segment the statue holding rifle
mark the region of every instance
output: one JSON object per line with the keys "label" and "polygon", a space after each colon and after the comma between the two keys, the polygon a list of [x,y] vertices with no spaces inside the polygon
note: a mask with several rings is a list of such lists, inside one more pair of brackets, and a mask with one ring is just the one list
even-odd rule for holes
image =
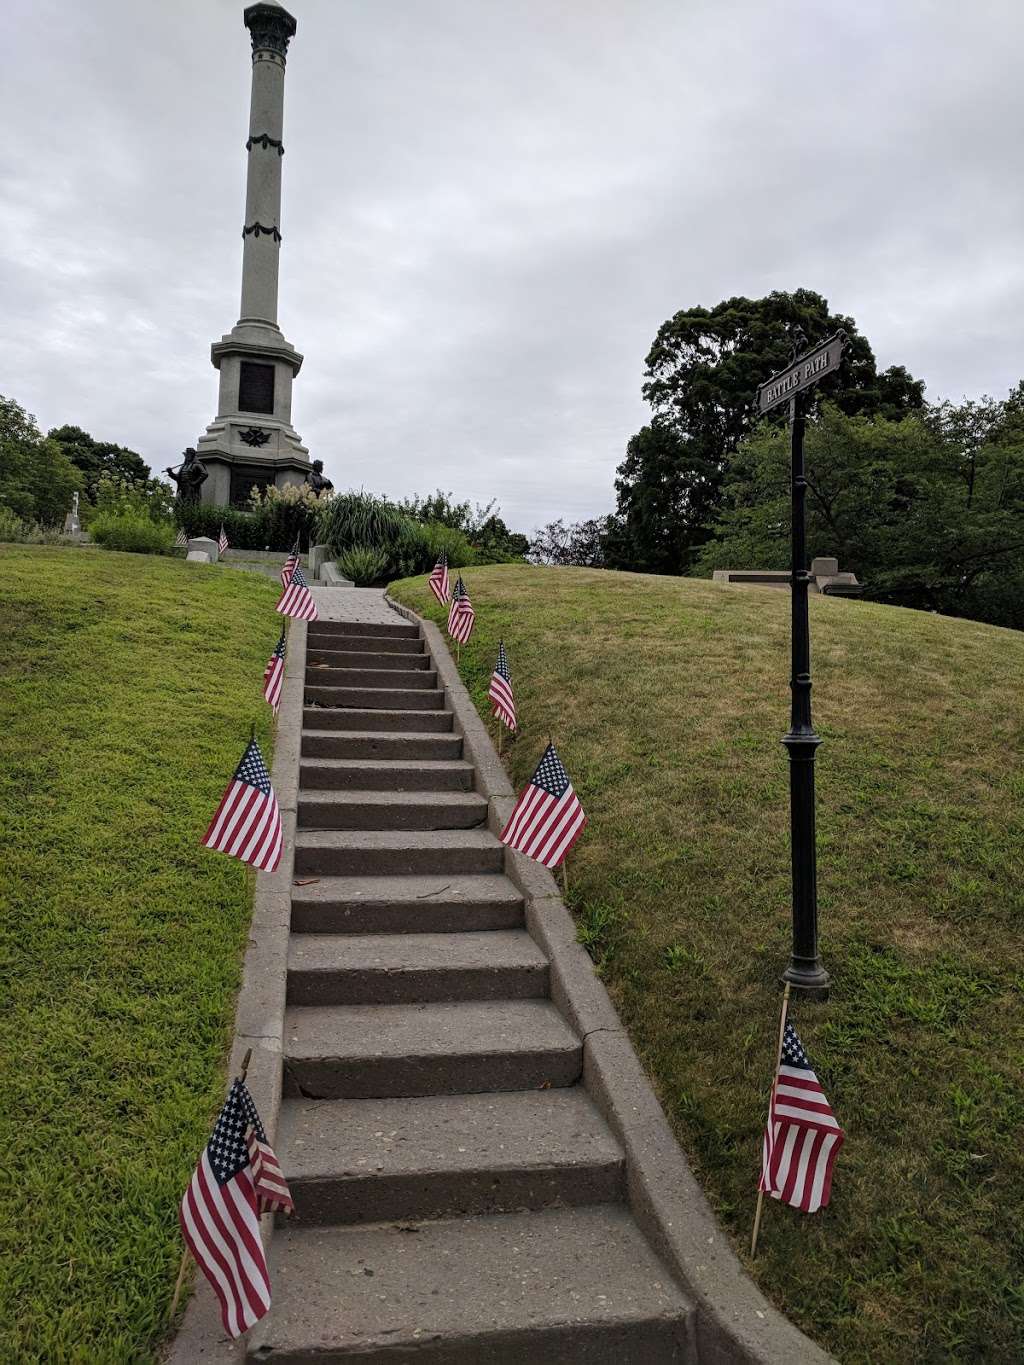
{"label": "statue holding rifle", "polygon": [[208,477],[208,471],[199,459],[195,448],[186,448],[183,462],[177,469],[170,467],[164,470],[177,484],[177,497],[180,503],[187,505],[198,504],[201,487]]}

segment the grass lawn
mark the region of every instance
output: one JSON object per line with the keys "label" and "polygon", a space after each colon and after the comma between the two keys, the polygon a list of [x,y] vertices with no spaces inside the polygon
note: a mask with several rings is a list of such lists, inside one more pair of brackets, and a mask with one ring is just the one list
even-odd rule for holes
{"label": "grass lawn", "polygon": [[0,661],[0,844],[3,861],[0,924],[3,1101],[0,1122],[0,1361],[134,1362],[153,1359],[162,1334],[181,1249],[175,1210],[223,1093],[224,1065],[251,902],[240,863],[200,848],[199,840],[244,747],[251,718],[269,751],[269,711],[261,697],[262,669],[279,632],[275,583],[261,577],[149,557],[84,550],[1,548],[3,643]]}
{"label": "grass lawn", "polygon": [[[846,1133],[828,1210],[810,1217],[771,1203],[752,1273],[778,1306],[846,1363],[1024,1360],[1024,635],[964,621],[856,602],[811,598],[815,722],[824,740],[818,759],[820,931],[835,992],[827,1005],[796,1004],[791,1015]],[[523,729],[508,760],[517,788],[529,778],[550,732],[584,802],[591,823],[572,857],[572,909],[684,1147],[741,1255],[749,1238],[780,999],[776,980],[789,946],[788,779],[781,737],[788,726],[789,594],[693,581],[589,571],[496,566],[465,573],[478,621],[461,670],[481,711],[500,635],[506,642]],[[419,578],[392,589],[401,600],[438,622],[444,614]]]}

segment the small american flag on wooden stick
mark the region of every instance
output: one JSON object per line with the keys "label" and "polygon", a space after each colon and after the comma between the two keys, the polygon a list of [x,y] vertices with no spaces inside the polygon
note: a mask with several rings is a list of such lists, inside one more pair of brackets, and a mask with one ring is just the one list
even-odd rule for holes
{"label": "small american flag on wooden stick", "polygon": [[287,588],[291,580],[292,575],[299,563],[300,558],[299,541],[297,538],[294,546],[288,555],[281,571],[280,578],[283,587]]}
{"label": "small american flag on wooden stick", "polygon": [[279,709],[283,683],[286,648],[286,629],[282,628],[280,638],[267,663],[264,673],[263,695],[276,716]]}
{"label": "small american flag on wooden stick", "polygon": [[804,1212],[812,1213],[827,1205],[830,1198],[832,1169],[845,1135],[831,1109],[795,1029],[787,1022],[784,1028],[781,1057],[772,1089],[768,1121],[763,1142],[762,1169],[759,1190]]}
{"label": "small american flag on wooden stick", "polygon": [[245,750],[231,782],[225,792],[202,841],[205,847],[228,854],[260,870],[275,871],[281,860],[283,840],[280,810],[258,743],[253,735]]}
{"label": "small american flag on wooden stick", "polygon": [[218,550],[220,554],[224,554],[229,547],[229,541],[222,521],[220,529],[218,541]]}
{"label": "small american flag on wooden stick", "polygon": [[244,1080],[235,1079],[179,1208],[179,1220],[184,1240],[220,1302],[224,1329],[235,1339],[266,1315],[271,1303],[271,1286],[258,1222],[263,1213],[292,1210],[293,1200]]}
{"label": "small american flag on wooden stick", "polygon": [[488,696],[493,705],[493,714],[513,732],[517,727],[516,712],[507,657],[503,641],[499,641],[498,659],[489,686]]}
{"label": "small american flag on wooden stick", "polygon": [[470,637],[474,627],[475,613],[460,574],[456,582],[449,611],[447,630],[449,635],[460,643],[466,643]]}
{"label": "small american flag on wooden stick", "polygon": [[587,819],[566,771],[553,745],[549,743],[531,780],[520,796],[506,826],[500,836],[501,842],[523,853],[550,868],[557,867],[564,859],[584,829]]}
{"label": "small american flag on wooden stick", "polygon": [[450,594],[447,555],[443,550],[428,579],[428,585],[438,601],[442,605],[447,603]]}
{"label": "small american flag on wooden stick", "polygon": [[179,528],[174,543],[175,548],[187,548],[188,540],[184,528]]}
{"label": "small american flag on wooden stick", "polygon": [[311,592],[300,567],[296,564],[291,573],[288,584],[284,589],[275,609],[279,613],[294,618],[306,620],[318,620],[318,611]]}

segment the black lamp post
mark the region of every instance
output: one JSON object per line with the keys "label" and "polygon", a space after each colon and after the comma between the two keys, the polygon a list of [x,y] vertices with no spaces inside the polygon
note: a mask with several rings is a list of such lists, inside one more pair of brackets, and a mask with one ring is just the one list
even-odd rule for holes
{"label": "black lamp post", "polygon": [[792,890],[792,952],[782,979],[793,988],[820,998],[827,998],[831,981],[818,952],[817,917],[817,871],[815,817],[815,756],[821,741],[813,727],[811,709],[811,680],[808,599],[810,576],[807,566],[805,506],[807,487],[804,459],[804,439],[806,424],[806,390],[839,366],[845,335],[841,332],[794,360],[788,368],[771,377],[758,391],[758,407],[762,413],[788,400],[790,411],[792,510],[791,541],[791,725],[783,740],[789,756]]}
{"label": "black lamp post", "polygon": [[792,886],[792,954],[782,979],[795,988],[826,996],[831,981],[820,960],[817,938],[817,873],[815,811],[815,757],[821,741],[813,728],[811,708],[811,682],[808,598],[810,575],[807,568],[805,503],[807,488],[803,449],[806,424],[805,397],[799,394],[790,399],[792,505],[791,626],[791,725],[783,740],[789,755]]}

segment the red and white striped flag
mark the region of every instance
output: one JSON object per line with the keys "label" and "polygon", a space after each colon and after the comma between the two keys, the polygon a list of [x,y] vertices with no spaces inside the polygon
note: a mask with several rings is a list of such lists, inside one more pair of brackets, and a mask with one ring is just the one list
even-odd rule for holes
{"label": "red and white striped flag", "polygon": [[488,695],[493,704],[493,714],[501,720],[509,730],[515,731],[517,727],[516,712],[507,657],[503,641],[499,641],[499,649],[497,662],[490,683]]}
{"label": "red and white striped flag", "polygon": [[564,859],[584,829],[587,819],[569,778],[553,746],[549,743],[531,780],[520,796],[505,828],[500,835],[501,842],[529,856],[549,868],[557,867]]}
{"label": "red and white striped flag", "polygon": [[446,552],[442,551],[435,566],[428,579],[428,585],[438,601],[443,605],[448,601],[450,591],[447,558]]}
{"label": "red and white striped flag", "polygon": [[219,1299],[224,1328],[231,1337],[237,1338],[267,1314],[271,1301],[271,1286],[258,1222],[263,1213],[292,1209],[293,1201],[244,1080],[235,1079],[179,1208],[179,1221],[186,1244]]}
{"label": "red and white striped flag", "polygon": [[318,611],[311,592],[300,567],[296,563],[291,573],[288,584],[284,589],[275,609],[279,613],[290,617],[309,621],[318,619]]}
{"label": "red and white striped flag", "polygon": [[474,628],[475,614],[466,589],[460,574],[456,582],[449,611],[447,628],[450,636],[461,643],[466,643],[470,637]]}
{"label": "red and white striped flag", "polygon": [[294,546],[290,552],[281,570],[280,579],[283,587],[287,588],[291,580],[292,575],[299,563],[300,558],[299,543],[298,537]]}
{"label": "red and white striped flag", "polygon": [[276,716],[279,709],[283,683],[286,648],[286,633],[283,627],[280,638],[267,663],[264,673],[263,695]]}
{"label": "red and white striped flag", "polygon": [[218,549],[220,554],[224,554],[229,547],[229,543],[224,526],[222,521],[218,541]]}
{"label": "red and white striped flag", "polygon": [[283,840],[280,810],[259,746],[253,736],[248,744],[232,780],[225,792],[202,841],[205,847],[225,853],[261,870],[274,871],[281,861]]}
{"label": "red and white striped flag", "polygon": [[174,548],[187,548],[188,540],[184,528],[179,528],[174,543]]}
{"label": "red and white striped flag", "polygon": [[780,1066],[773,1085],[768,1120],[763,1143],[762,1168],[759,1190],[804,1212],[812,1213],[827,1205],[830,1197],[832,1169],[845,1135],[836,1120],[794,1028],[788,1021],[784,1031]]}

